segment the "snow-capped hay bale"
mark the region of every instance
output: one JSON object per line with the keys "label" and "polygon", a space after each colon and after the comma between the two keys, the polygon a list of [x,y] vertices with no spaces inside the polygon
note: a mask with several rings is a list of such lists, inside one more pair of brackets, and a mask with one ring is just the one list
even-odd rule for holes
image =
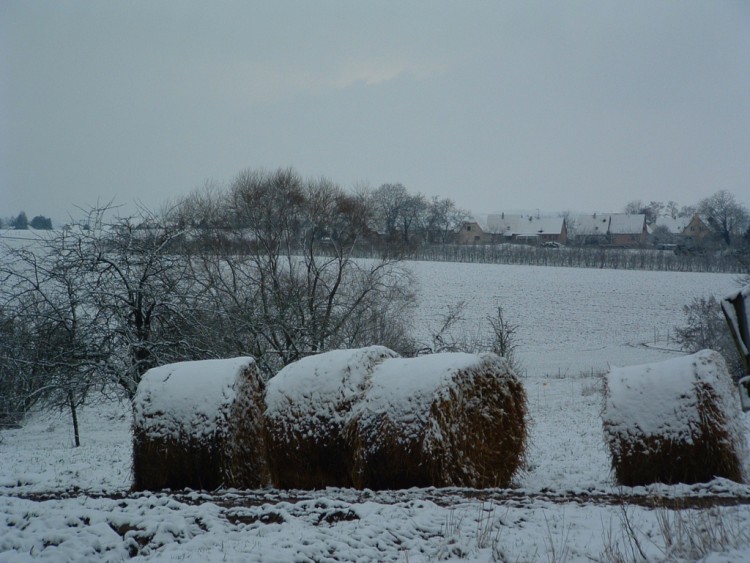
{"label": "snow-capped hay bale", "polygon": [[347,433],[354,446],[353,482],[356,488],[389,489],[429,486],[507,487],[524,460],[527,434],[527,407],[525,390],[505,360],[493,354],[443,353],[412,358],[389,359],[380,364],[372,373],[371,386],[360,403],[355,406]]}
{"label": "snow-capped hay bale", "polygon": [[655,363],[612,369],[606,378],[603,424],[606,440],[612,456],[612,467],[617,481],[624,486],[636,486],[659,482],[668,484],[706,482],[718,476],[739,482],[743,479],[744,438],[737,396],[723,358],[716,351],[704,350],[695,354]]}
{"label": "snow-capped hay bale", "polygon": [[255,488],[269,484],[262,428],[263,397],[264,387],[253,357],[174,363],[149,370],[142,378],[134,398],[133,460],[134,490],[178,489],[187,488],[210,490],[220,487]]}
{"label": "snow-capped hay bale", "polygon": [[368,386],[371,372],[383,359],[399,357],[396,353],[381,345],[359,349],[337,350],[307,357],[288,365],[269,381],[266,392],[266,409],[264,419],[269,466],[273,485],[282,488],[319,488],[329,486],[351,487],[351,449],[342,432],[353,404],[359,400]]}

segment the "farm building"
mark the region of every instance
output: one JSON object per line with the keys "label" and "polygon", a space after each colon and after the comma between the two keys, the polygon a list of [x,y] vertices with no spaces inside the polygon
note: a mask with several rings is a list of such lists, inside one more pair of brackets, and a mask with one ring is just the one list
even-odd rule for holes
{"label": "farm building", "polygon": [[626,214],[622,213],[608,214],[595,213],[588,215],[576,215],[574,229],[576,242],[580,244],[587,244],[621,246],[639,246],[647,244],[649,232],[644,214]]}
{"label": "farm building", "polygon": [[511,243],[540,244],[546,242],[566,243],[568,237],[566,220],[562,217],[541,217],[529,215],[502,214],[492,214],[482,217],[476,217],[462,223],[458,238],[459,244],[497,244],[507,242]]}
{"label": "farm building", "polygon": [[676,218],[668,217],[658,217],[653,226],[654,228],[663,227],[679,241],[696,243],[703,241],[713,233],[706,223],[697,213],[690,217],[680,217]]}

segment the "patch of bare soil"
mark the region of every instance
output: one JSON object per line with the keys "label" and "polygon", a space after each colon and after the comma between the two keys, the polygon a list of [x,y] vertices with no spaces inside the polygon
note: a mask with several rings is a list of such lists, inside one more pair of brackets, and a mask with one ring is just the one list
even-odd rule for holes
{"label": "patch of bare soil", "polygon": [[[127,491],[111,492],[88,492],[76,489],[58,492],[23,494],[14,494],[10,491],[10,496],[36,501],[57,500],[82,497],[118,500],[143,498],[151,496],[168,497],[183,504],[196,505],[209,502],[224,508],[243,508],[326,499],[354,504],[367,501],[385,504],[419,501],[428,501],[440,506],[447,507],[478,501],[510,506],[516,508],[531,507],[538,503],[593,505],[607,506],[634,505],[646,508],[699,509],[720,506],[750,505],[750,489],[735,490],[718,488],[707,485],[690,487],[687,491],[675,490],[668,487],[658,491],[649,490],[645,491],[624,488],[620,490],[594,490],[560,491],[554,490],[530,491],[511,489],[438,489],[434,488],[380,491],[329,488],[311,491],[266,489],[244,490],[196,491],[189,490],[177,491],[131,492]],[[330,518],[347,518],[340,515],[335,515]]]}

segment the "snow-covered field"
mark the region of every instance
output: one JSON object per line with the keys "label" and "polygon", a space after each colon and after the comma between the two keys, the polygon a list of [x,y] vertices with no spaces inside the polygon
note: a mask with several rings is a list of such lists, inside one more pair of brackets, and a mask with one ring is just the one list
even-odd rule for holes
{"label": "snow-covered field", "polygon": [[654,342],[654,328],[664,332],[682,321],[682,305],[703,294],[723,295],[735,288],[733,276],[723,275],[542,268],[515,266],[417,263],[413,266],[422,286],[421,327],[437,318],[445,304],[466,300],[469,331],[498,303],[519,327],[520,355],[528,371],[524,381],[529,399],[531,426],[528,466],[511,489],[490,491],[418,489],[384,492],[331,489],[316,491],[233,491],[130,494],[130,410],[128,405],[93,405],[81,413],[82,447],[72,448],[72,433],[65,415],[34,414],[24,428],[0,432],[0,561],[119,561],[125,559],[171,561],[431,561],[443,560],[501,561],[590,561],[669,560],[750,561],[750,487],[719,479],[702,486],[657,486],[646,488],[624,488],[613,486],[601,428],[601,380],[589,374],[607,366],[648,362],[676,355],[641,345]]}
{"label": "snow-covered field", "polygon": [[447,305],[462,301],[466,303],[464,329],[471,335],[487,330],[486,316],[492,315],[497,305],[502,306],[508,320],[518,326],[519,356],[529,376],[577,376],[584,372],[607,370],[609,365],[622,366],[663,359],[675,355],[666,350],[675,348],[673,327],[684,323],[683,307],[696,298],[712,295],[721,298],[737,289],[737,276],[730,274],[691,273],[478,264],[415,262],[410,264],[419,282],[418,328],[422,339],[428,340],[429,329],[436,326]]}

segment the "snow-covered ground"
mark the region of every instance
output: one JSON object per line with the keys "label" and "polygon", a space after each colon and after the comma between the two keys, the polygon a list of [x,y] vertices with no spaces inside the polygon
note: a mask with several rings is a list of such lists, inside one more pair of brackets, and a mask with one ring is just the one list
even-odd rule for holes
{"label": "snow-covered ground", "polygon": [[[669,560],[750,561],[750,486],[719,480],[700,486],[617,487],[612,483],[601,425],[601,378],[581,375],[611,364],[626,365],[657,360],[676,355],[638,346],[652,338],[655,325],[667,329],[682,321],[681,306],[696,297],[713,293],[720,296],[734,289],[733,276],[424,263],[415,266],[422,271],[422,323],[434,317],[445,303],[466,299],[471,322],[481,320],[497,299],[521,329],[521,357],[529,371],[525,378],[531,421],[528,467],[509,490],[412,489],[404,491],[380,492],[328,489],[316,491],[233,491],[130,494],[130,405],[94,405],[81,412],[82,447],[73,449],[70,425],[65,415],[34,413],[24,428],[0,431],[0,561],[118,561],[122,560],[195,561],[590,561]],[[750,418],[742,415],[747,435]]]}
{"label": "snow-covered ground", "polygon": [[447,305],[465,301],[465,332],[472,336],[485,334],[488,328],[486,317],[493,314],[497,306],[502,306],[507,320],[518,326],[518,355],[529,376],[576,376],[584,372],[607,370],[609,365],[622,366],[664,359],[675,355],[674,326],[684,324],[683,307],[696,298],[714,296],[721,298],[737,290],[737,275],[726,274],[666,272],[430,262],[411,262],[409,266],[417,278],[419,297],[417,331],[421,339],[427,341],[431,329],[435,330]]}
{"label": "snow-covered ground", "polygon": [[[0,561],[25,561],[39,558],[51,561],[119,561],[134,555],[136,560],[183,561],[405,561],[463,560],[562,561],[613,560],[618,551],[629,560],[641,550],[651,559],[696,560],[700,546],[689,552],[688,538],[704,543],[711,561],[747,561],[750,556],[750,504],[750,487],[720,479],[704,486],[666,486],[631,489],[612,486],[599,416],[599,379],[589,378],[527,378],[524,382],[528,391],[532,423],[528,469],[520,475],[514,489],[489,491],[418,489],[394,492],[377,492],[333,489],[313,491],[267,491],[128,495],[130,480],[130,411],[126,404],[86,408],[81,417],[83,446],[74,448],[67,418],[37,413],[23,429],[3,431],[0,452]],[[676,545],[670,552],[666,530],[671,530]],[[674,505],[701,506],[677,511],[668,508]]]}

